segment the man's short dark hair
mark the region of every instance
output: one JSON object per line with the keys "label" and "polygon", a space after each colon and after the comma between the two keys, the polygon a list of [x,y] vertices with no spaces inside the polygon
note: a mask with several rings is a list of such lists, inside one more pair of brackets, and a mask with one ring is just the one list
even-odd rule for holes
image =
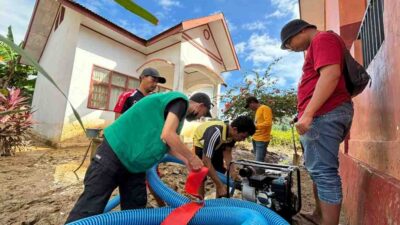
{"label": "man's short dark hair", "polygon": [[242,133],[246,132],[250,135],[253,135],[255,132],[256,128],[253,121],[250,117],[246,116],[240,116],[233,120],[233,121],[231,124],[232,127],[236,127],[238,132],[238,133]]}
{"label": "man's short dark hair", "polygon": [[246,98],[246,103],[245,108],[248,108],[251,103],[259,103],[258,99],[257,98],[253,96],[250,96]]}

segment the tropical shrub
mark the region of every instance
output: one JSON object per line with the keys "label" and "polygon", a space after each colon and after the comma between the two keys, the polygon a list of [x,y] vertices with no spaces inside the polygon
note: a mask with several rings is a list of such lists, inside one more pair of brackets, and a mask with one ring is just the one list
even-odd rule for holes
{"label": "tropical shrub", "polygon": [[[221,102],[225,104],[225,107],[223,111],[223,116],[227,119],[231,119],[236,117],[239,115],[247,114],[251,115],[255,114],[249,109],[245,109],[246,99],[249,96],[254,96],[263,104],[267,105],[272,109],[274,122],[284,122],[293,117],[296,113],[296,94],[294,89],[289,89],[283,90],[276,87],[277,79],[271,76],[271,71],[274,65],[278,63],[280,59],[278,58],[270,64],[263,74],[255,71],[251,74],[243,74],[242,81],[239,85],[226,89],[225,93],[221,95]],[[252,80],[248,78],[252,76]]]}
{"label": "tropical shrub", "polygon": [[[7,88],[14,86],[21,86],[27,92],[31,97],[34,89],[34,81],[27,79],[29,75],[36,75],[38,71],[45,78],[64,96],[70,105],[75,116],[85,133],[87,133],[80,116],[64,92],[63,92],[52,78],[32,56],[22,49],[22,42],[19,46],[14,43],[11,26],[9,26],[7,37],[0,35],[0,155],[12,155],[16,149],[25,147],[28,143],[27,134],[32,125],[31,108],[27,102],[28,98],[21,96],[21,89],[12,89],[8,92]],[[146,10],[130,0],[113,0],[117,3],[129,11],[154,24],[158,24],[158,19]],[[22,56],[30,65],[23,65],[19,63]]]}
{"label": "tropical shrub", "polygon": [[[11,87],[15,87],[21,89],[21,93],[25,96],[29,97],[29,101],[32,98],[36,79],[37,71],[33,66],[27,65],[20,63],[21,55],[18,53],[11,47],[4,42],[0,41],[0,88],[5,89]],[[10,42],[14,43],[14,39],[11,26],[9,26],[8,29],[7,38]],[[23,43],[22,42],[18,45],[21,47]]]}
{"label": "tropical shrub", "polygon": [[25,148],[30,145],[28,133],[33,124],[31,108],[28,102],[28,98],[21,96],[21,89],[10,89],[6,95],[0,93],[0,112],[9,112],[6,114],[0,114],[0,156],[10,156],[14,154],[16,150],[20,150]]}

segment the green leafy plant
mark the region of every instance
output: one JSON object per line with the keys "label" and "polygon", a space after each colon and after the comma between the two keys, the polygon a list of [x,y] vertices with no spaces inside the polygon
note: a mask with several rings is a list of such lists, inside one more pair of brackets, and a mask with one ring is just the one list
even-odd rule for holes
{"label": "green leafy plant", "polygon": [[[4,36],[0,35],[0,44],[4,50],[3,54],[0,54],[0,64],[4,64],[9,59],[18,59],[17,62],[22,56],[30,63],[34,69],[42,74],[49,82],[53,84],[68,101],[72,109],[74,114],[84,131],[86,132],[80,117],[76,110],[71,103],[65,94],[61,90],[48,73],[41,67],[37,61],[21,48],[22,45],[18,46],[14,43],[11,28],[9,28],[9,32],[6,39]],[[129,11],[154,24],[158,24],[158,19],[153,15],[143,8],[130,0],[113,0],[117,3]],[[11,111],[2,111],[1,114],[14,113]],[[8,86],[7,84],[1,86],[4,88]],[[31,90],[33,93],[33,86],[31,86]],[[28,81],[28,85],[33,82],[31,80],[30,83]]]}
{"label": "green leafy plant", "polygon": [[[22,86],[32,93],[34,88],[34,81],[27,81],[25,78],[26,83],[19,81],[24,77],[17,73],[20,71],[24,74],[36,74],[36,71],[40,72],[66,99],[70,105],[74,115],[85,133],[87,133],[80,116],[64,92],[59,87],[52,78],[40,65],[36,60],[21,48],[22,45],[18,46],[14,43],[11,27],[9,27],[9,31],[7,37],[0,35],[0,73],[4,75],[0,75],[0,96],[2,103],[0,110],[0,148],[1,155],[11,155],[13,148],[24,145],[26,138],[26,131],[32,126],[30,107],[27,103],[28,99],[20,96],[21,92],[20,89],[13,89],[9,94],[6,88],[13,85],[13,82],[22,84]],[[158,24],[158,19],[141,7],[129,0],[114,0],[119,4],[129,11],[154,24]],[[31,66],[21,65],[19,63],[21,57],[25,58]],[[18,92],[18,98],[15,97]]]}
{"label": "green leafy plant", "polygon": [[[242,78],[242,82],[238,85],[230,88],[226,90],[225,94],[221,95],[221,100],[225,105],[223,112],[225,118],[230,119],[239,115],[248,114],[253,115],[254,113],[248,109],[245,109],[246,99],[249,96],[254,96],[263,104],[267,105],[272,109],[274,121],[282,122],[286,121],[288,117],[293,117],[296,113],[296,94],[294,89],[282,90],[276,87],[277,80],[271,76],[272,67],[279,62],[280,58],[277,58],[269,65],[263,75],[255,71],[252,73],[244,74]],[[253,75],[251,80],[248,75]]]}
{"label": "green leafy plant", "polygon": [[[30,99],[32,98],[35,83],[35,79],[37,72],[33,66],[21,64],[20,61],[21,55],[14,51],[10,46],[3,42],[0,42],[0,89],[5,89],[11,87],[16,87],[21,89],[22,94]],[[10,42],[15,43],[11,26],[9,26],[8,29],[7,38]],[[17,46],[21,47],[23,43],[22,42]]]}
{"label": "green leafy plant", "polygon": [[[62,91],[52,78],[40,65],[36,60],[34,60],[32,56],[21,48],[13,43],[13,42],[4,37],[4,36],[0,35],[0,42],[3,42],[13,50],[23,57],[39,72],[64,96],[70,105],[74,114],[85,133],[86,133],[86,131],[82,122],[81,118],[76,109],[75,109],[65,93]],[[5,109],[4,111],[0,110],[4,116],[5,115],[15,113],[13,110],[9,110]]]}
{"label": "green leafy plant", "polygon": [[28,135],[28,133],[33,124],[31,109],[29,102],[27,97],[21,96],[21,90],[12,88],[8,91],[7,95],[0,94],[0,112],[8,111],[13,113],[5,114],[0,114],[0,156],[11,156],[15,151],[15,150],[24,148],[29,145],[30,138]]}

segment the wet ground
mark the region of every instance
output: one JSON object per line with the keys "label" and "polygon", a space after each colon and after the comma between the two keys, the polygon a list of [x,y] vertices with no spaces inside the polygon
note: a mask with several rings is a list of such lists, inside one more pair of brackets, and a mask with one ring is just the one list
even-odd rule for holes
{"label": "wet ground", "polygon": [[[80,169],[75,173],[73,172],[79,165],[87,148],[54,149],[43,146],[36,146],[25,152],[18,152],[15,156],[9,157],[0,157],[0,224],[20,224],[24,225],[33,224],[63,224],[69,212],[82,191],[83,187],[82,182],[89,160],[86,160]],[[163,171],[163,180],[177,191],[181,192],[185,181],[186,169],[180,166],[168,165],[162,165],[160,170]],[[314,205],[311,189],[311,182],[307,175],[302,170],[302,185],[303,211],[311,211]],[[273,151],[267,154],[267,158],[269,162],[279,162],[287,163],[291,161],[291,154],[290,150],[280,149],[270,149]],[[234,157],[252,159],[252,155],[249,151],[237,150]],[[207,187],[207,198],[213,198],[214,194],[212,184],[210,181]],[[158,207],[152,196],[149,196],[148,207]],[[299,217],[296,224],[313,224]]]}

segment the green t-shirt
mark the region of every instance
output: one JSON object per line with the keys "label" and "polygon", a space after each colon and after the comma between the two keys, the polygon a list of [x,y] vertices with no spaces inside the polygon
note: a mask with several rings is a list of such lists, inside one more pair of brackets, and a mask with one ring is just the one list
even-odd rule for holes
{"label": "green t-shirt", "polygon": [[[113,123],[104,130],[104,134],[109,144],[121,162],[130,172],[134,173],[143,172],[150,168],[156,163],[161,160],[168,150],[168,146],[161,140],[161,135],[165,120],[165,111],[168,104],[174,100],[179,99],[184,99],[188,103],[188,98],[183,94],[178,92],[163,93],[153,94],[144,98],[133,106],[123,114]],[[183,118],[178,126],[177,133],[179,134],[183,124]]]}

